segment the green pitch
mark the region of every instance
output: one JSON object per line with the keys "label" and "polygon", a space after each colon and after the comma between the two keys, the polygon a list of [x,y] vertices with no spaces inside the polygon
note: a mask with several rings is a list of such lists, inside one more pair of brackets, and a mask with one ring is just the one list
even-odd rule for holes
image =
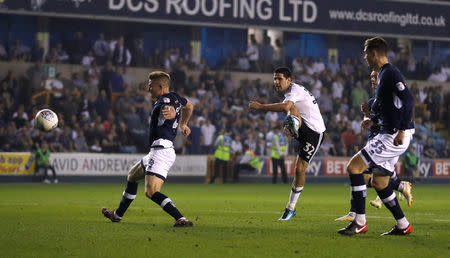
{"label": "green pitch", "polygon": [[[51,185],[29,184],[0,184],[0,257],[288,257],[292,256],[311,257],[361,257],[365,255],[372,257],[450,257],[450,186],[423,185],[415,186],[413,190],[415,202],[411,209],[401,202],[404,212],[413,226],[413,235],[380,237],[380,233],[388,230],[396,223],[385,207],[379,210],[366,206],[369,230],[366,234],[350,237],[338,235],[337,230],[348,223],[334,221],[335,218],[345,214],[349,207],[349,187],[342,185],[306,185],[297,205],[297,215],[292,221],[282,222],[277,221],[288,200],[290,185],[214,185],[167,184],[163,188],[163,193],[167,194],[186,217],[194,222],[194,228],[173,228],[173,220],[155,204],[143,195],[143,184],[139,185],[138,196],[120,223],[112,223],[104,218],[100,211],[101,207],[116,208],[125,186],[120,184],[67,184]],[[374,199],[375,195],[373,189],[368,189],[368,200]]]}

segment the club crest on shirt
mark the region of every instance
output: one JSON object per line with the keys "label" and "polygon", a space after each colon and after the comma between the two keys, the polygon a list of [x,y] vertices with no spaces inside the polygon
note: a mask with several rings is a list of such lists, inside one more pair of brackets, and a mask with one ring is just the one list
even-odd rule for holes
{"label": "club crest on shirt", "polygon": [[399,91],[403,91],[405,88],[405,86],[403,82],[398,82],[396,85],[396,86]]}

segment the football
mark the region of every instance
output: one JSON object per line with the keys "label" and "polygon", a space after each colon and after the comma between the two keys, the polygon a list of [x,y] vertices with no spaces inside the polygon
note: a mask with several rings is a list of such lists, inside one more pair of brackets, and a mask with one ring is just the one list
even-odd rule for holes
{"label": "football", "polygon": [[56,113],[49,109],[43,109],[39,111],[38,111],[36,115],[34,121],[34,127],[42,131],[47,132],[52,130],[57,127],[58,123],[58,118],[56,114]]}

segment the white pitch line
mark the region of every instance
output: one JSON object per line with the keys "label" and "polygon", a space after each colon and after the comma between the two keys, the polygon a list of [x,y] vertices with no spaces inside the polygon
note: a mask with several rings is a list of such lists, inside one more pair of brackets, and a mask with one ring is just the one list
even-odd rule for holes
{"label": "white pitch line", "polygon": [[[196,210],[196,212],[219,213],[226,213],[247,214],[281,214],[281,211],[260,211],[238,210],[216,210],[210,209],[208,210]],[[38,203],[0,203],[0,206],[38,206]],[[338,214],[327,214],[319,213],[321,214],[302,213],[306,216],[325,217],[338,217]],[[411,217],[421,218],[425,218],[429,219],[435,214],[427,213],[418,213]],[[132,209],[160,210],[160,208],[156,207],[133,206]],[[386,216],[366,215],[367,218],[376,219],[389,219],[393,217]],[[431,220],[438,222],[450,222],[450,219],[438,218],[431,218]],[[298,212],[300,216],[303,214]]]}

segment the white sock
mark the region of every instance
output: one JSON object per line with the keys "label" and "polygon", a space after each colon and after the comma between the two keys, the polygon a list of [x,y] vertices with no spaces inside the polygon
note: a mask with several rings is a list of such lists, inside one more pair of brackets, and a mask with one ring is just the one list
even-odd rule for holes
{"label": "white sock", "polygon": [[355,221],[359,226],[362,226],[366,224],[366,219],[365,214],[356,214]]}
{"label": "white sock", "polygon": [[398,220],[397,221],[397,227],[400,229],[406,229],[404,228],[408,227],[409,223],[407,219],[405,218],[407,217],[404,217]]}
{"label": "white sock", "polygon": [[288,208],[290,210],[295,210],[295,207],[298,199],[300,195],[302,190],[303,190],[303,186],[301,187],[295,187],[295,192],[292,190],[294,190],[294,186],[291,190],[290,196],[289,198],[289,202],[286,208]]}

